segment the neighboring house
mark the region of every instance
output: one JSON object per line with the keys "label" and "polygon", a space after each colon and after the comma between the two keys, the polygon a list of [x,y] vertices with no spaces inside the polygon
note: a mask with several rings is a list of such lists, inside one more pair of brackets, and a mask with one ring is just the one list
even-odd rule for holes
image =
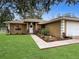
{"label": "neighboring house", "polygon": [[70,36],[75,37],[79,36],[79,18],[73,17],[69,17],[61,16],[63,17],[59,17],[52,20],[48,21],[47,22],[40,19],[27,19],[20,21],[11,21],[5,22],[8,26],[9,31],[10,29],[10,34],[22,34],[33,33],[39,30],[40,29],[45,27],[46,28],[47,28],[50,34],[56,36],[56,37],[60,37],[60,39],[63,35],[64,32],[66,36]]}

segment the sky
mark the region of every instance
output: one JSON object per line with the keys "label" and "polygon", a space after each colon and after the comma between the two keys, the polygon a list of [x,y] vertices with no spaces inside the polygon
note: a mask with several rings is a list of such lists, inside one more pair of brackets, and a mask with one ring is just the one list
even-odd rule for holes
{"label": "sky", "polygon": [[55,5],[51,6],[51,8],[49,12],[48,13],[44,13],[42,17],[44,20],[48,20],[47,21],[57,17],[59,15],[63,16],[65,14],[70,13],[75,16],[78,17],[79,17],[79,4],[69,6],[65,4],[61,3],[63,4]]}

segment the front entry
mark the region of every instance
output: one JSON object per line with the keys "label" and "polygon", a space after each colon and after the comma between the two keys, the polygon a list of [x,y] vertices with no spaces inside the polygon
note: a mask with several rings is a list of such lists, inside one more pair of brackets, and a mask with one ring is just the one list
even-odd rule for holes
{"label": "front entry", "polygon": [[30,34],[34,33],[33,30],[33,25],[34,24],[30,23],[29,28],[29,32]]}

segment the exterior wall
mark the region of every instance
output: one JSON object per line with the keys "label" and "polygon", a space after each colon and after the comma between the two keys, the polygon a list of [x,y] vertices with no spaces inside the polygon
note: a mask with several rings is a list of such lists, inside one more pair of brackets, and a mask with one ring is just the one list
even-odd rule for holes
{"label": "exterior wall", "polygon": [[38,25],[38,30],[42,28],[40,27],[43,25],[39,24]]}
{"label": "exterior wall", "polygon": [[[10,28],[10,34],[25,34],[29,33],[30,28],[29,30],[30,26],[30,22],[28,22],[24,24],[13,23],[15,24],[8,24],[11,26],[7,26]],[[38,30],[40,27],[41,26],[37,23],[32,23],[33,27],[33,31],[35,34],[37,30],[38,32]],[[17,25],[21,30],[15,30],[17,29]]]}
{"label": "exterior wall", "polygon": [[[26,32],[26,24],[10,24],[10,34],[26,34],[27,30]],[[16,30],[17,28],[18,27],[21,29]]]}
{"label": "exterior wall", "polygon": [[55,21],[57,22],[53,22],[46,25],[45,26],[49,31],[50,35],[53,35],[60,38],[61,34],[60,36],[61,33],[60,30],[61,32],[60,28],[61,30],[61,25],[60,27],[61,23],[60,21]]}

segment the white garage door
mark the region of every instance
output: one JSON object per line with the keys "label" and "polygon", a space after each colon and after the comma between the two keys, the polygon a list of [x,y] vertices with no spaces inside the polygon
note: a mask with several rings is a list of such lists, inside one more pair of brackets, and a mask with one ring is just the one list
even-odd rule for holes
{"label": "white garage door", "polygon": [[67,21],[66,26],[66,35],[69,36],[79,36],[79,22]]}

